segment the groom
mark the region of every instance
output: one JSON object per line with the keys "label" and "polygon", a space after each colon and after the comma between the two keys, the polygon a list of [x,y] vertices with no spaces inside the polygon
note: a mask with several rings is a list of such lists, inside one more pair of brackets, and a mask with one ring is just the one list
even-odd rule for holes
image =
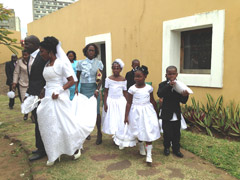
{"label": "groom", "polygon": [[[36,96],[40,96],[41,91],[45,85],[45,81],[42,74],[44,68],[47,61],[44,61],[40,55],[39,48],[40,41],[36,36],[32,35],[27,37],[26,36],[24,43],[24,48],[31,53],[29,59],[27,66],[28,73],[29,77],[29,86],[27,90],[26,97],[30,95]],[[29,161],[32,161],[40,159],[45,156],[46,156],[46,154],[43,142],[40,133],[38,125],[37,116],[37,108],[35,108],[32,112],[33,117],[34,115],[35,123],[35,134],[36,146],[37,150],[33,151],[32,152],[33,155],[29,158]]]}

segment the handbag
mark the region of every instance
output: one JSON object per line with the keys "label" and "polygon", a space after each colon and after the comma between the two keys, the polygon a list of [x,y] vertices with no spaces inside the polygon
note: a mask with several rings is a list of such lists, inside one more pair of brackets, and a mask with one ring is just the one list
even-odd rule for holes
{"label": "handbag", "polygon": [[98,68],[96,75],[96,83],[98,84],[101,80],[102,78],[102,74],[100,70]]}

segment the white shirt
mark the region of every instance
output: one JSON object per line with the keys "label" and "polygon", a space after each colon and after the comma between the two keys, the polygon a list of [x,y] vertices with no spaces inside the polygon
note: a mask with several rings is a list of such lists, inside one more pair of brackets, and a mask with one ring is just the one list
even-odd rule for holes
{"label": "white shirt", "polygon": [[37,49],[37,50],[33,52],[30,56],[28,66],[29,64],[29,74],[31,71],[31,67],[39,51],[39,49]]}
{"label": "white shirt", "polygon": [[176,113],[173,113],[173,116],[171,120],[169,121],[177,121],[178,120],[177,117]]}

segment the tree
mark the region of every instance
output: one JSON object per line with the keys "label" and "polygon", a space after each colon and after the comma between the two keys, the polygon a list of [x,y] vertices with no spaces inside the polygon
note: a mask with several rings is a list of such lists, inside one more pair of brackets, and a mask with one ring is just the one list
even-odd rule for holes
{"label": "tree", "polygon": [[[22,47],[21,47],[15,44],[17,44],[17,39],[15,39],[8,37],[11,33],[12,34],[14,33],[4,28],[3,28],[1,29],[0,30],[0,44],[6,45],[14,54],[18,54],[17,50],[15,49],[22,49]],[[1,5],[0,3],[0,21],[7,20],[11,17],[12,13],[13,12],[9,9],[4,8],[2,3]]]}

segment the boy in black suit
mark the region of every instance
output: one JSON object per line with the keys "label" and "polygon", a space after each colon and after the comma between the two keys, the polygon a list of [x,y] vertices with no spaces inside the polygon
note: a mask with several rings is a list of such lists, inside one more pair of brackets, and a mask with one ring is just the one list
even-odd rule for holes
{"label": "boy in black suit", "polygon": [[[11,57],[11,61],[6,62],[5,67],[5,71],[7,79],[6,84],[7,85],[9,86],[9,91],[12,91],[13,75],[15,67],[17,60],[17,55],[13,54]],[[9,108],[12,109],[13,109],[14,103],[14,98],[9,98]],[[18,93],[19,95],[19,89],[17,84]]]}
{"label": "boy in black suit", "polygon": [[161,114],[163,131],[164,143],[163,141],[164,147],[164,153],[167,157],[170,153],[170,147],[172,142],[172,149],[174,154],[178,157],[183,157],[183,155],[180,151],[180,141],[181,115],[180,102],[184,104],[187,102],[189,94],[187,91],[183,91],[182,94],[177,93],[173,88],[173,86],[176,82],[176,78],[178,74],[177,72],[177,68],[174,66],[169,66],[166,70],[166,76],[167,80],[159,84],[159,86],[157,94],[159,98],[163,98],[162,106],[162,110]]}
{"label": "boy in black suit", "polygon": [[132,67],[133,69],[131,71],[127,72],[125,78],[127,81],[127,89],[128,89],[133,85],[135,84],[134,77],[134,72],[136,68],[136,67],[140,67],[140,61],[138,59],[134,59],[132,62]]}

